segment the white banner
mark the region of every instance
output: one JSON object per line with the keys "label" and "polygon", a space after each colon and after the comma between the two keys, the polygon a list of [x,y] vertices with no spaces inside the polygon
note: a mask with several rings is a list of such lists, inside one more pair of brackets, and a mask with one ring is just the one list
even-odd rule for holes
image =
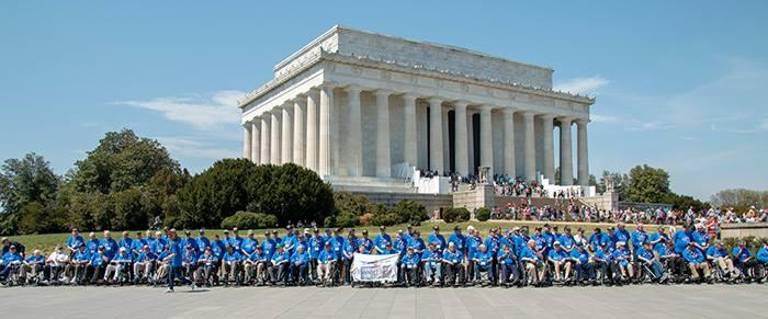
{"label": "white banner", "polygon": [[353,281],[358,282],[397,282],[397,265],[399,258],[399,254],[379,255],[374,255],[355,253],[352,265],[350,271]]}

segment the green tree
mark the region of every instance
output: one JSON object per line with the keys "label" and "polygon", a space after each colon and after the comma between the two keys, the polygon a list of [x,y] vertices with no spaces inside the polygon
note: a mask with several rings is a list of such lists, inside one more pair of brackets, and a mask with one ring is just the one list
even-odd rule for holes
{"label": "green tree", "polygon": [[56,193],[59,187],[60,179],[52,170],[49,163],[41,156],[30,152],[20,159],[9,159],[4,162],[0,171],[0,234],[11,234],[16,232],[21,213],[22,208],[32,203],[38,203],[39,207],[35,205],[29,207],[28,211],[42,210],[41,214],[48,214],[56,197]]}
{"label": "green tree", "polygon": [[607,191],[606,183],[609,179],[613,182],[614,189],[619,195],[619,200],[624,200],[626,197],[626,189],[629,183],[629,175],[618,172],[611,172],[606,170],[603,171],[599,182],[596,187],[596,191],[599,193],[603,193]]}
{"label": "green tree", "polygon": [[662,203],[666,201],[671,193],[669,186],[669,174],[661,168],[654,168],[647,165],[638,165],[630,170],[629,177],[629,182],[626,191],[626,197],[629,202],[650,203]]}
{"label": "green tree", "polygon": [[725,189],[711,196],[711,201],[712,205],[720,207],[732,207],[739,212],[744,212],[748,210],[750,206],[763,207],[768,207],[768,191],[763,191],[744,189]]}

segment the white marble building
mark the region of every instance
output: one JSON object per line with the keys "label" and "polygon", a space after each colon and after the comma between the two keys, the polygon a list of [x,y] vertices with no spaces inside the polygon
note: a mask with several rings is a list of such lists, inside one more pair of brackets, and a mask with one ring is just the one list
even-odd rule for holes
{"label": "white marble building", "polygon": [[[491,172],[532,179],[543,178],[553,182],[556,164],[562,168],[561,185],[587,185],[589,176],[587,126],[592,98],[552,90],[552,69],[516,62],[453,46],[408,40],[339,26],[335,26],[275,66],[273,79],[251,92],[241,101],[243,133],[243,156],[257,163],[295,163],[314,170],[335,187],[377,185],[397,188],[414,170],[451,171],[464,175],[476,173],[479,167],[489,167]],[[576,178],[574,182],[573,128],[576,132]],[[554,140],[559,139],[559,159],[555,159]]]}

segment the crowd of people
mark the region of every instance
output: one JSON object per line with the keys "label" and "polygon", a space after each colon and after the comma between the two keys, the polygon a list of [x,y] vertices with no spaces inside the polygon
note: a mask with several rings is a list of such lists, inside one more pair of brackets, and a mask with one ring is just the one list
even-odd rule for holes
{"label": "crowd of people", "polygon": [[457,226],[450,235],[444,236],[437,225],[425,238],[411,226],[390,236],[385,226],[373,237],[364,229],[359,237],[355,229],[305,229],[300,232],[289,226],[282,235],[276,230],[266,231],[260,241],[251,230],[243,237],[237,229],[208,237],[202,228],[195,237],[189,230],[182,237],[174,230],[139,232],[133,237],[127,231],[117,240],[106,230],[100,239],[92,232],[85,238],[74,228],[67,240],[47,255],[37,249],[28,255],[23,244],[3,238],[0,282],[6,285],[162,285],[173,291],[174,285],[208,286],[221,285],[319,285],[328,286],[358,284],[349,273],[356,254],[398,255],[398,280],[387,285],[418,286],[459,286],[470,285],[513,286],[661,284],[676,283],[763,282],[768,264],[768,242],[759,243],[754,252],[743,240],[729,251],[708,232],[704,224],[689,224],[685,227],[659,226],[651,233],[641,223],[630,233],[622,222],[604,231],[597,227],[588,237],[584,229],[557,228],[546,224],[531,231],[526,227],[515,227],[511,229],[491,228],[484,238],[472,225],[465,232]]}

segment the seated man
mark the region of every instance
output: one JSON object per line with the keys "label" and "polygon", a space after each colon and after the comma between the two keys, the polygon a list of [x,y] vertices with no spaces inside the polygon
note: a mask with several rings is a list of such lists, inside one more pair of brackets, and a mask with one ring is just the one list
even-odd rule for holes
{"label": "seated man", "polygon": [[612,253],[607,243],[601,243],[595,250],[591,257],[591,262],[593,263],[596,274],[596,280],[602,284],[612,284],[615,282],[614,275],[621,273],[613,259]]}
{"label": "seated man", "polygon": [[45,256],[43,256],[41,251],[36,249],[33,253],[33,255],[28,256],[24,262],[21,268],[21,279],[28,283],[37,284],[44,280],[44,276]]}
{"label": "seated man", "polygon": [[67,267],[72,269],[65,271],[72,274],[71,283],[74,284],[82,284],[87,274],[88,268],[90,264],[91,258],[91,253],[87,250],[85,245],[78,245],[72,258],[72,262]]}
{"label": "seated man", "polygon": [[234,282],[237,286],[241,285],[241,278],[240,274],[241,270],[241,263],[244,259],[238,250],[237,251],[233,245],[227,244],[225,249],[226,251],[222,259],[222,279],[225,285],[229,285],[230,282]]}
{"label": "seated man", "polygon": [[737,246],[733,248],[731,253],[735,262],[735,265],[741,272],[745,277],[748,282],[758,279],[758,276],[756,267],[758,264],[744,240],[740,240]]}
{"label": "seated man", "polygon": [[110,261],[110,257],[106,253],[104,247],[99,245],[94,252],[90,253],[89,271],[90,283],[95,284],[103,282],[102,278],[106,268]]}
{"label": "seated man", "polygon": [[669,240],[667,241],[656,245],[654,249],[660,260],[665,266],[668,272],[672,277],[672,281],[680,282],[686,272],[687,267],[682,257],[675,252],[675,245],[673,241]]}
{"label": "seated man", "polygon": [[583,244],[577,242],[576,248],[571,251],[570,258],[574,263],[574,267],[576,271],[576,282],[583,284],[590,284],[594,283],[593,266],[590,262],[590,255],[585,248]]}
{"label": "seated man", "polygon": [[447,250],[442,253],[443,266],[446,271],[446,278],[445,282],[447,286],[455,286],[464,285],[464,269],[463,265],[464,257],[463,253],[456,249],[455,243],[450,243]]}
{"label": "seated man", "polygon": [[474,272],[475,278],[473,278],[473,283],[478,283],[483,285],[494,284],[493,263],[493,255],[487,248],[486,244],[481,244],[478,251],[474,254],[472,259],[474,263]]}
{"label": "seated man", "polygon": [[2,254],[2,259],[0,259],[0,279],[8,283],[19,283],[13,281],[18,281],[17,275],[19,275],[22,263],[22,258],[21,254],[17,252],[17,249],[15,245],[10,245],[8,251]]}
{"label": "seated man", "polygon": [[633,278],[634,278],[634,270],[632,264],[632,255],[630,251],[626,247],[626,242],[620,241],[616,243],[617,248],[613,251],[613,257],[618,267],[617,267],[622,277],[622,281],[626,282]]}
{"label": "seated man", "polygon": [[257,245],[254,249],[254,251],[248,255],[244,262],[245,279],[244,282],[246,285],[253,284],[264,285],[264,272],[266,264],[265,261],[266,257],[261,246]]}
{"label": "seated man", "polygon": [[431,284],[437,286],[439,286],[441,282],[441,274],[442,254],[436,249],[437,243],[432,242],[434,243],[430,243],[429,247],[424,253],[421,259],[423,264],[423,268],[424,282],[427,284]]}
{"label": "seated man", "polygon": [[668,278],[658,257],[656,253],[652,248],[652,244],[648,241],[646,241],[641,244],[642,245],[637,251],[637,256],[639,264],[646,269],[650,271],[652,276],[651,280],[655,282],[662,283],[666,283]]}
{"label": "seated man", "polygon": [[[181,269],[182,277],[191,282],[193,279],[196,268],[198,264],[199,257],[196,248],[196,244],[191,244],[192,240],[185,241],[188,242],[185,247],[186,247],[182,254],[182,260]],[[187,231],[189,237],[191,233]]]}
{"label": "seated man", "polygon": [[521,249],[520,255],[520,259],[524,266],[528,277],[527,284],[537,286],[541,285],[546,275],[546,267],[540,256],[536,252],[536,241],[532,239],[527,242],[526,246]]}
{"label": "seated man", "polygon": [[70,261],[69,255],[64,252],[62,246],[57,245],[54,251],[47,258],[46,262],[48,269],[49,277],[49,282],[53,284],[58,283],[60,280],[65,283],[69,281],[69,279],[65,273],[66,268]]}
{"label": "seated man", "polygon": [[150,283],[152,281],[150,277],[154,270],[155,264],[157,261],[157,255],[151,251],[150,246],[145,244],[141,249],[139,253],[136,257],[133,268],[134,284],[138,284],[142,282]]}
{"label": "seated man", "polygon": [[709,261],[718,267],[722,273],[724,278],[732,280],[738,277],[738,272],[737,268],[733,265],[733,260],[729,258],[728,253],[723,246],[722,242],[718,240],[715,244],[706,249],[706,257],[708,261]]}
{"label": "seated man", "polygon": [[[691,274],[693,281],[698,281],[701,279],[705,280],[711,284],[712,282],[711,274],[709,264],[707,263],[704,255],[696,245],[693,241],[688,246],[683,252],[683,258],[688,264]],[[703,273],[703,279],[702,277],[699,272]]]}
{"label": "seated man", "polygon": [[553,245],[554,247],[548,252],[547,261],[552,267],[554,280],[557,283],[567,283],[571,281],[571,271],[573,263],[573,260],[571,260],[569,255],[562,247],[560,241],[555,241]]}
{"label": "seated man", "polygon": [[285,285],[288,280],[290,257],[288,253],[284,248],[283,244],[278,244],[277,249],[273,255],[271,261],[271,267],[270,271],[271,275],[271,284],[276,284]]}
{"label": "seated man", "polygon": [[328,241],[324,241],[324,249],[319,253],[317,261],[317,272],[319,280],[322,285],[333,285],[333,272],[336,266],[337,255],[332,249],[332,244]]}
{"label": "seated man", "polygon": [[409,246],[405,255],[401,258],[400,263],[400,277],[404,285],[407,287],[414,285],[418,285],[418,268],[420,261],[420,256],[415,253],[415,247]]}
{"label": "seated man", "polygon": [[765,241],[762,246],[758,251],[756,255],[756,258],[758,262],[762,267],[764,272],[762,278],[758,279],[759,283],[766,279],[767,273],[766,275],[766,271],[768,271],[768,241]]}
{"label": "seated man", "polygon": [[125,247],[119,247],[118,252],[109,263],[106,268],[104,279],[107,282],[111,284],[122,284],[124,280],[128,279],[126,275],[127,271],[131,269],[131,265],[133,261],[132,257]]}
{"label": "seated man", "polygon": [[195,285],[204,285],[210,287],[217,281],[216,276],[218,270],[219,258],[212,252],[212,247],[209,245],[205,247],[203,254],[199,257],[197,266],[193,278]]}
{"label": "seated man", "polygon": [[502,249],[497,253],[497,257],[499,272],[500,283],[504,285],[511,285],[515,284],[518,280],[519,276],[517,270],[517,256],[513,253],[515,252],[511,249],[511,245],[504,245]]}
{"label": "seated man", "polygon": [[307,284],[309,280],[309,275],[308,270],[310,258],[310,254],[306,251],[304,245],[299,244],[296,249],[296,251],[290,258],[290,264],[291,282],[294,284],[300,285],[302,286]]}
{"label": "seated man", "polygon": [[174,257],[171,251],[169,246],[167,244],[163,244],[157,259],[157,270],[154,281],[156,285],[162,282],[163,280],[168,281],[169,273],[171,270],[171,264]]}

